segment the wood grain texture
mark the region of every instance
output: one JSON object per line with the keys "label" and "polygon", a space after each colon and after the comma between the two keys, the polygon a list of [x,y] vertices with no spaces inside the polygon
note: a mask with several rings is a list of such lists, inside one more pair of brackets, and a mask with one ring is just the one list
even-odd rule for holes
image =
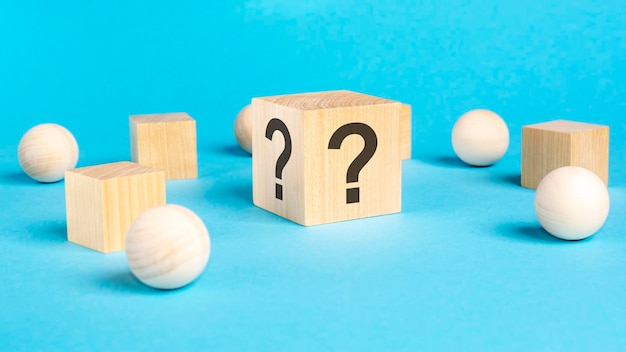
{"label": "wood grain texture", "polygon": [[401,152],[401,156],[403,160],[411,159],[412,155],[412,115],[411,106],[407,104],[402,104],[401,109],[401,125],[400,130]]}
{"label": "wood grain texture", "polygon": [[508,127],[505,122],[499,115],[492,111],[484,109],[475,109],[465,113],[457,119],[452,130],[452,144],[455,154],[464,162],[473,166],[489,166],[501,159],[508,149],[510,139]]}
{"label": "wood grain texture", "polygon": [[334,91],[316,92],[275,96],[259,98],[267,102],[276,104],[277,105],[302,111],[309,110],[316,110],[365,106],[394,103],[394,101],[369,95],[354,92],[346,90],[338,90]]}
{"label": "wood grain texture", "polygon": [[130,227],[126,240],[126,256],[130,269],[137,278],[145,284],[158,289],[174,289],[187,285],[198,277],[206,266],[209,259],[211,246],[208,230],[200,218],[190,210],[182,206],[169,204],[150,208],[137,217]]}
{"label": "wood grain texture", "polygon": [[249,104],[239,111],[234,124],[234,131],[237,142],[242,149],[247,152],[251,154],[252,152],[252,123],[251,108]]}
{"label": "wood grain texture", "polygon": [[[262,98],[267,102],[271,102],[284,107],[296,109],[300,111],[354,107],[361,106],[368,106],[392,103],[396,101],[378,97],[354,92],[346,90],[336,90],[338,91],[316,92],[266,97]],[[399,137],[402,144],[402,150],[401,154],[403,160],[410,159],[412,152],[412,117],[411,106],[403,103],[401,107]],[[330,94],[333,97],[329,98]]]}
{"label": "wood grain texture", "polygon": [[55,124],[48,123],[35,126],[27,131],[22,138],[18,146],[18,160],[20,165],[26,174],[35,180],[46,183],[59,181],[63,179],[65,171],[74,168],[77,164],[79,153],[78,145],[72,133],[62,126]]}
{"label": "wood grain texture", "polygon": [[522,149],[521,186],[535,190],[545,175],[556,169],[565,166],[578,166],[583,167],[595,173],[608,186],[609,148],[609,126],[562,120],[556,120],[522,127]]}
{"label": "wood grain texture", "polygon": [[66,214],[67,219],[68,241],[105,253],[123,250],[126,234],[132,222],[140,213],[153,206],[165,204],[165,174],[163,170],[156,169],[130,162],[118,162],[87,167],[66,171],[65,176]]}
{"label": "wood grain texture", "polygon": [[196,121],[185,113],[165,113],[167,114],[135,115],[130,116],[130,127],[131,155],[132,161],[144,165],[164,170],[167,180],[177,179],[198,178],[197,163]]}
{"label": "wood grain texture", "polygon": [[554,236],[566,240],[581,240],[594,234],[602,227],[606,220],[610,209],[610,200],[607,187],[597,175],[584,167],[574,166],[567,166],[554,170],[544,177],[537,188],[535,195],[535,212],[538,219],[544,229]]}
{"label": "wood grain texture", "polygon": [[[401,211],[401,142],[399,137],[401,126],[402,104],[393,101],[346,91],[332,91],[253,99],[252,103],[253,125],[253,193],[254,204],[269,211],[306,226],[394,213]],[[375,131],[378,141],[375,153],[358,174],[358,183],[347,183],[347,169],[364,147],[364,138],[359,135],[349,135],[342,141],[340,149],[329,149],[329,142],[334,132],[344,125],[355,122],[364,123]],[[281,132],[275,132],[271,140],[265,137],[266,128],[271,118],[277,118],[284,122],[290,132],[292,143],[292,154],[282,173],[282,179],[277,179],[275,173],[276,162],[285,145]],[[347,188],[360,188],[360,202],[346,204]],[[275,186],[279,182],[285,192],[282,200],[276,199]]]}

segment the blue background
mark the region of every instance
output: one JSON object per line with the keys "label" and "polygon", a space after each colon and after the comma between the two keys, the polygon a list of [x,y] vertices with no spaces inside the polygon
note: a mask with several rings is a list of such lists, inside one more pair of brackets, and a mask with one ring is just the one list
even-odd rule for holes
{"label": "blue background", "polygon": [[[0,1],[0,222],[0,350],[143,350],[150,349],[281,350],[622,350],[626,343],[626,212],[626,8],[620,0],[574,0],[507,2],[488,0],[345,0],[253,0],[216,2],[116,1]],[[199,179],[167,181],[168,202],[190,207],[205,221],[212,239],[212,257],[203,275],[189,287],[167,293],[146,288],[131,276],[123,252],[105,255],[66,242],[64,183],[36,184],[21,172],[16,156],[19,139],[31,126],[46,122],[60,123],[73,132],[80,146],[79,166],[130,159],[128,116],[132,114],[185,111],[197,120]],[[349,89],[405,102],[413,106],[413,160],[403,161],[403,210],[400,214],[304,228],[251,205],[251,158],[237,148],[232,128],[236,114],[252,97],[334,89]],[[610,183],[611,213],[600,233],[581,242],[555,240],[540,228],[533,211],[534,191],[519,187],[521,126],[561,118],[611,126]],[[460,114],[473,108],[491,108],[506,120],[512,136],[509,151],[500,162],[489,168],[470,168],[456,160],[450,144],[451,127]]]}

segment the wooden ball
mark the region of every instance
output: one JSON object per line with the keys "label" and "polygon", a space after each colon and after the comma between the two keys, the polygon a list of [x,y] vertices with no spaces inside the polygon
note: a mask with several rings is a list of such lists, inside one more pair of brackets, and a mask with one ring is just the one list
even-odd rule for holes
{"label": "wooden ball", "polygon": [[234,130],[236,139],[240,147],[247,152],[251,154],[252,152],[252,124],[251,109],[250,105],[247,105],[239,112],[236,118],[234,126]]}
{"label": "wooden ball", "polygon": [[590,236],[597,232],[604,224],[609,212],[610,202],[607,188],[601,179],[594,173],[584,168],[576,166],[566,166],[554,170],[544,177],[536,189],[535,200],[535,209],[536,215],[543,228],[554,236],[566,240],[579,240]]}
{"label": "wooden ball", "polygon": [[207,265],[210,254],[210,240],[208,231],[201,219],[192,211],[184,207],[176,205],[163,205],[148,209],[138,216],[131,225],[126,238],[126,257],[131,271],[140,281],[149,286],[159,289],[175,289],[187,285],[198,277]]}
{"label": "wooden ball", "polygon": [[61,181],[64,177],[65,170],[74,169],[77,163],[79,152],[77,143],[73,135],[65,128],[57,124],[41,124],[32,128],[25,133],[20,142],[18,148],[18,160],[21,167],[28,176],[38,181],[47,183]]}
{"label": "wooden ball", "polygon": [[509,133],[507,125],[501,117],[492,111],[481,109],[476,109],[468,112],[462,115],[456,122],[452,131],[452,142],[453,148],[456,154],[461,160],[470,165],[477,166],[488,166],[500,160],[507,150],[509,143]]}

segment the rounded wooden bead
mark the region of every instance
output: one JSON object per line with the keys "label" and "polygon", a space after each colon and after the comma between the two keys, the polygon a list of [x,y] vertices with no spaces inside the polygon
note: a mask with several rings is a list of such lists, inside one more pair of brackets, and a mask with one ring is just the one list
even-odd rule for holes
{"label": "rounded wooden bead", "polygon": [[610,201],[607,188],[601,179],[594,173],[584,168],[576,166],[566,166],[554,170],[544,177],[537,187],[534,204],[536,215],[540,223],[545,230],[554,236],[566,240],[579,240],[590,236],[597,232],[604,224],[609,213]]}
{"label": "rounded wooden bead", "polygon": [[462,115],[456,122],[452,131],[452,143],[454,151],[461,160],[470,165],[477,166],[488,166],[498,161],[506,153],[509,143],[509,133],[507,125],[501,117],[492,111],[481,109],[477,109],[468,112]]}
{"label": "rounded wooden bead", "polygon": [[38,181],[47,183],[61,181],[64,177],[65,170],[74,169],[77,163],[79,152],[77,143],[73,135],[65,128],[57,124],[46,123],[38,125],[32,128],[25,133],[20,142],[18,148],[18,160],[21,167],[28,176]]}
{"label": "rounded wooden bead", "polygon": [[236,139],[240,147],[248,153],[252,153],[252,124],[251,109],[250,105],[247,105],[239,112],[236,118],[234,126],[234,130]]}
{"label": "rounded wooden bead", "polygon": [[127,260],[131,271],[140,281],[149,286],[160,289],[174,289],[187,285],[198,277],[207,265],[210,254],[210,243],[209,232],[200,218],[194,212],[184,207],[170,204],[151,208],[145,211],[134,220],[127,234],[125,246]]}

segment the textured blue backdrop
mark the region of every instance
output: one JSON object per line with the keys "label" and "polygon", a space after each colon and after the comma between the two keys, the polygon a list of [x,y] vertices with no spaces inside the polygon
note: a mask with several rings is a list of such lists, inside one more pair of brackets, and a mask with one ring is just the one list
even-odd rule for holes
{"label": "textured blue backdrop", "polygon": [[[491,0],[241,1],[210,2],[198,1],[8,1],[0,2],[0,194],[2,198],[0,244],[0,350],[200,349],[252,350],[621,350],[626,343],[626,241],[624,237],[626,134],[626,7],[618,0],[500,2]],[[195,284],[180,291],[160,292],[145,288],[130,275],[123,253],[103,255],[66,242],[63,183],[43,185],[32,182],[19,170],[15,152],[21,135],[34,124],[56,121],[74,132],[80,146],[79,166],[129,159],[128,114],[186,111],[198,121],[200,179],[168,182],[168,201],[189,207],[203,218],[212,236],[213,252],[208,268]],[[235,115],[252,97],[329,89],[349,89],[406,102],[413,106],[413,160],[404,161],[402,214],[307,228],[288,222],[251,205],[251,160],[236,148],[232,127]],[[610,216],[601,232],[586,241],[571,243],[554,240],[539,228],[532,208],[533,192],[518,187],[521,126],[559,118],[611,125]],[[511,131],[511,147],[505,158],[491,168],[468,168],[455,160],[450,143],[451,124],[465,111],[482,106],[502,114]]]}

